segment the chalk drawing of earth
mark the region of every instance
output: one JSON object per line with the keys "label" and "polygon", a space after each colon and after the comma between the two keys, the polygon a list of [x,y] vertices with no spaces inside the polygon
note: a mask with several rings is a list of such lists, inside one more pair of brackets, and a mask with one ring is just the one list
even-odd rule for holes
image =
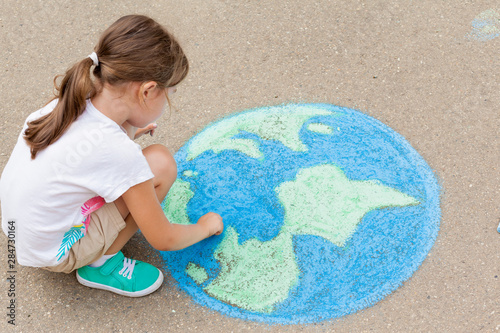
{"label": "chalk drawing of earth", "polygon": [[168,268],[180,287],[201,304],[226,315],[245,319],[284,324],[317,322],[339,317],[375,304],[397,288],[413,274],[426,257],[436,238],[440,221],[439,187],[429,166],[403,137],[375,119],[353,110],[325,104],[289,104],[255,109],[233,115],[208,126],[181,148],[175,156],[178,164],[178,179],[162,204],[167,217],[174,223],[190,224],[209,211],[218,212],[224,218],[225,230],[222,235],[210,238],[181,251],[162,253]]}

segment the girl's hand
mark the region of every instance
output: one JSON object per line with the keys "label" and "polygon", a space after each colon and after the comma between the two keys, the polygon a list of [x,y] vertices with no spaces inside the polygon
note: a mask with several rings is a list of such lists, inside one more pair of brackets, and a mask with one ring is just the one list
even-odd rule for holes
{"label": "girl's hand", "polygon": [[219,214],[211,212],[206,214],[201,217],[200,218],[197,223],[207,229],[207,237],[209,237],[215,235],[220,235],[222,232],[224,227],[222,218]]}
{"label": "girl's hand", "polygon": [[157,124],[156,123],[152,123],[147,126],[143,128],[138,128],[135,133],[134,138],[135,139],[136,139],[143,135],[149,133],[152,137],[157,126]]}

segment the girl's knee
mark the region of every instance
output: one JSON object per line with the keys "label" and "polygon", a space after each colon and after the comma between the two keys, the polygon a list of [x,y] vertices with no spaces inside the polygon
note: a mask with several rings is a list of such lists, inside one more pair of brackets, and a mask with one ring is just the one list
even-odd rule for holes
{"label": "girl's knee", "polygon": [[159,144],[155,144],[143,149],[143,154],[144,154],[153,173],[155,178],[166,179],[164,178],[176,180],[177,172],[177,165],[175,160],[173,156],[170,152],[167,147]]}

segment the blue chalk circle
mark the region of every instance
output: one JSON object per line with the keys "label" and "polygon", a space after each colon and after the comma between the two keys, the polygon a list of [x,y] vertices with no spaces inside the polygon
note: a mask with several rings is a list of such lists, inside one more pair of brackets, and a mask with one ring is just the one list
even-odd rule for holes
{"label": "blue chalk circle", "polygon": [[273,324],[313,323],[335,319],[374,305],[393,292],[417,270],[427,256],[437,237],[440,221],[440,188],[431,168],[403,137],[381,122],[358,111],[327,104],[288,104],[256,108],[231,115],[208,126],[188,141],[175,155],[178,166],[178,178],[162,205],[165,213],[172,223],[192,224],[211,210],[223,216],[225,228],[222,235],[214,236],[183,250],[161,253],[172,276],[178,284],[195,302],[228,316]]}

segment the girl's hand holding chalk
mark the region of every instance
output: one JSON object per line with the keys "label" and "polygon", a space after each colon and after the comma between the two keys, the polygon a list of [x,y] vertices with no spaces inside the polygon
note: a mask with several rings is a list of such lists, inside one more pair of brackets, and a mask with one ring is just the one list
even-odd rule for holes
{"label": "girl's hand holding chalk", "polygon": [[148,133],[152,136],[153,136],[154,132],[158,125],[156,123],[152,123],[147,126],[146,127],[137,129],[135,133],[134,139],[136,139],[145,134],[149,134]]}

